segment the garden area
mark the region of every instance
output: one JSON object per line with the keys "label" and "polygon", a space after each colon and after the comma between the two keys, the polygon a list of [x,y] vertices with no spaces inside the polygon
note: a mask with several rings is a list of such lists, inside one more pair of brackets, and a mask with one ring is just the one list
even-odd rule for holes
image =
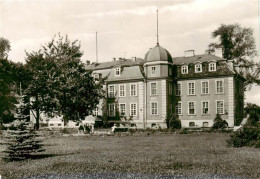
{"label": "garden area", "polygon": [[[132,133],[118,133],[113,135],[87,136],[76,137],[57,135],[42,131],[43,141],[45,151],[35,154],[32,159],[8,162],[0,159],[0,173],[3,179],[8,178],[108,178],[153,178],[157,177],[166,178],[176,177],[183,178],[260,178],[260,172],[259,168],[260,162],[260,149],[252,147],[233,148],[228,146],[226,140],[230,138],[230,133],[202,132],[194,132],[186,134],[150,132]],[[3,151],[2,144],[0,150]]]}

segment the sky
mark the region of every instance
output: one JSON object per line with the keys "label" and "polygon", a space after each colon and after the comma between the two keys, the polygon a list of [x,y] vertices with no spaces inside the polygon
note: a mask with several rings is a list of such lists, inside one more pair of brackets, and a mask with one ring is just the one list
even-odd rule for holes
{"label": "sky", "polygon": [[[156,10],[159,9],[159,39],[160,45],[168,50],[173,57],[184,56],[184,51],[193,49],[197,55],[205,53],[209,43],[215,41],[211,37],[211,33],[215,30],[222,24],[230,24],[239,23],[243,27],[249,27],[254,29],[254,35],[256,42],[256,47],[260,52],[259,41],[260,26],[259,19],[259,4],[258,0],[169,0],[165,1],[157,0],[105,0],[40,0],[0,0],[0,36],[8,39],[11,43],[11,51],[8,57],[15,62],[25,62],[25,51],[30,52],[38,50],[53,38],[55,34],[60,33],[63,35],[67,34],[70,40],[79,40],[81,43],[81,49],[84,53],[82,60],[96,61],[96,31],[98,34],[98,62],[112,61],[113,57],[117,57],[129,58],[134,57],[144,58],[145,53],[151,48],[156,45]],[[246,92],[246,102],[251,102],[260,105],[260,87],[253,87],[250,91]],[[221,56],[220,51],[215,54]]]}

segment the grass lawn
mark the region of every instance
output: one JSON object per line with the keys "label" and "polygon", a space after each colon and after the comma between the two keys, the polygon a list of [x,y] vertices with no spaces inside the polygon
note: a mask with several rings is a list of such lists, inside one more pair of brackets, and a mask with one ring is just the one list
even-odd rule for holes
{"label": "grass lawn", "polygon": [[260,149],[246,147],[240,148],[235,148],[227,147],[225,140],[229,137],[230,134],[212,133],[194,133],[185,135],[175,134],[169,134],[138,136],[126,136],[122,137],[116,136],[67,137],[49,137],[44,140],[46,150],[40,158],[36,159],[17,162],[12,162],[6,163],[0,159],[0,173],[4,178],[18,178],[30,176],[49,174],[86,174],[101,173],[105,174],[118,173],[122,173],[171,175],[179,175],[194,176],[210,174],[251,178],[260,178]]}

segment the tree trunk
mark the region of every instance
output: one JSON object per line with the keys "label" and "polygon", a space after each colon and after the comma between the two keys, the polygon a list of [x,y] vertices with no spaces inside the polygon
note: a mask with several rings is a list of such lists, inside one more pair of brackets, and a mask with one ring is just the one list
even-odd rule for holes
{"label": "tree trunk", "polygon": [[39,123],[40,115],[40,111],[38,107],[36,110],[36,122],[34,128],[34,130],[39,130]]}

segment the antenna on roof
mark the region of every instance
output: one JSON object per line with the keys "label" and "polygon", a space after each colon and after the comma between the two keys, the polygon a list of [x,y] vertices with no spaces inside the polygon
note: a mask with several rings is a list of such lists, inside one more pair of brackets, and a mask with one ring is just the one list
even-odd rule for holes
{"label": "antenna on roof", "polygon": [[97,31],[96,33],[96,61],[98,64],[98,48],[97,35]]}
{"label": "antenna on roof", "polygon": [[157,10],[157,45],[159,45],[159,41],[158,28],[158,8]]}

